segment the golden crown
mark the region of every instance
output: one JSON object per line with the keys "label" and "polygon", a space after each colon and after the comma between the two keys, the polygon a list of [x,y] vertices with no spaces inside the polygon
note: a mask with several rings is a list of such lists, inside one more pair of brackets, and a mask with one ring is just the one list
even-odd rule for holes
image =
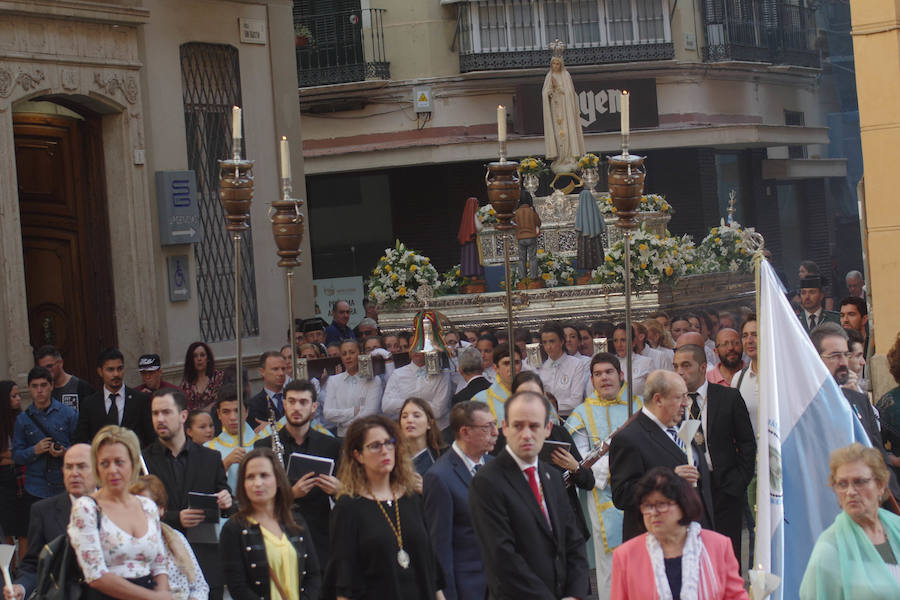
{"label": "golden crown", "polygon": [[552,58],[557,58],[562,59],[564,52],[566,48],[566,44],[558,39],[549,44],[549,48],[552,54]]}

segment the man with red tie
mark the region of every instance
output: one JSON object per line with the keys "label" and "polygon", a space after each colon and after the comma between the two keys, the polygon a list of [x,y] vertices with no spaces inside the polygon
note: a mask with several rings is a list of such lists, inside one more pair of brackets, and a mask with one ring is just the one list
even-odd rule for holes
{"label": "man with red tie", "polygon": [[514,597],[553,600],[586,597],[589,589],[585,541],[569,501],[559,472],[538,459],[539,452],[551,430],[549,402],[544,397],[533,392],[520,392],[507,399],[503,431],[506,441],[506,448],[477,472],[471,483],[469,501],[472,522],[482,550],[490,598]]}

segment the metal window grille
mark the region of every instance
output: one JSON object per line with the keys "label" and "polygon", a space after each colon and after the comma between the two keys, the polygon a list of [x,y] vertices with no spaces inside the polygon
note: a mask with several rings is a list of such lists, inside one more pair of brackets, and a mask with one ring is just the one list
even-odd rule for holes
{"label": "metal window grille", "polygon": [[665,0],[480,0],[459,5],[460,66],[462,71],[504,68],[525,68],[546,65],[549,59],[548,45],[557,38],[567,44],[566,63],[571,65],[671,59],[674,53]]}
{"label": "metal window grille", "polygon": [[[180,48],[188,165],[196,173],[202,238],[194,247],[197,269],[197,291],[200,304],[200,331],[203,339],[212,342],[234,339],[234,284],[233,241],[225,229],[224,212],[218,196],[219,186],[217,160],[229,157],[232,143],[231,118],[232,106],[241,105],[240,75],[237,49],[228,45],[200,43],[185,43]],[[243,233],[242,254],[242,325],[244,336],[259,335],[251,229]]]}

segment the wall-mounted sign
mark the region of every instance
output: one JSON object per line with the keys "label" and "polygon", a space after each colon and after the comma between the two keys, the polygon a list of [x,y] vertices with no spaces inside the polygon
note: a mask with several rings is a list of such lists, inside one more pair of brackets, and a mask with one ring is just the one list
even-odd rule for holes
{"label": "wall-mounted sign", "polygon": [[254,19],[239,18],[240,40],[243,43],[258,44],[267,44],[267,34],[266,23],[264,20]]}
{"label": "wall-mounted sign", "polygon": [[188,272],[188,255],[167,256],[167,273],[169,296],[170,302],[187,301],[190,297],[190,292]]}
{"label": "wall-mounted sign", "polygon": [[354,328],[365,315],[365,311],[362,305],[362,301],[365,293],[363,280],[361,276],[315,279],[314,282],[315,308],[317,315],[330,324],[333,319],[333,306],[339,300],[345,300],[350,304],[351,312],[349,326]]}
{"label": "wall-mounted sign", "polygon": [[[628,90],[631,97],[630,104],[630,127],[634,129],[659,127],[659,119],[655,79],[625,80],[603,80],[583,81],[573,78],[584,133],[595,133],[620,130],[621,121],[620,109],[621,90]],[[527,84],[516,87],[515,120],[516,131],[522,134],[543,135],[542,85]]]}
{"label": "wall-mounted sign", "polygon": [[158,207],[160,240],[161,246],[199,242],[200,234],[200,223],[196,179],[194,171],[158,171],[155,175]]}

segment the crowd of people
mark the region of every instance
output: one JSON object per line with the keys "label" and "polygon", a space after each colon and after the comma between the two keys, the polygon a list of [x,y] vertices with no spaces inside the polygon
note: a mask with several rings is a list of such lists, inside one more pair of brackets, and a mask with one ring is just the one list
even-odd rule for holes
{"label": "crowd of people", "polygon": [[[632,325],[633,390],[625,382],[626,324],[547,321],[535,332],[453,328],[440,331],[449,351],[449,368],[429,369],[412,332],[381,333],[374,305],[356,328],[349,327],[350,305],[338,301],[330,324],[320,319],[304,319],[293,342],[259,356],[260,390],[253,395],[245,372],[241,406],[234,369],[218,369],[211,347],[198,340],[186,352],[180,386],[163,381],[160,356],[147,353],[137,363],[141,386],[128,387],[123,353],[107,348],[96,360],[100,390],[67,371],[57,348],[40,347],[26,381],[32,404],[23,409],[17,384],[0,381],[0,523],[5,537],[20,544],[13,588],[4,588],[4,598],[22,600],[35,589],[40,551],[45,543],[67,532],[86,585],[101,598],[363,599],[600,598],[747,598],[743,577],[752,561],[753,499],[747,496],[755,476],[759,396],[756,316],[748,307],[653,313]],[[821,277],[807,272],[797,293],[798,318],[868,433],[874,450],[853,446],[833,453],[831,482],[843,512],[818,543],[803,582],[802,598],[900,598],[900,518],[881,508],[890,493],[899,498],[900,387],[872,403],[864,357],[870,339],[865,301],[854,295],[839,301],[840,314],[826,309]],[[290,379],[294,357],[308,360],[339,356],[340,366],[310,379]],[[384,374],[362,374],[359,357],[365,353],[385,360]],[[687,440],[678,433],[682,419],[699,420],[698,432]],[[887,356],[900,384],[900,338]],[[860,571],[875,594],[858,593]]]}

